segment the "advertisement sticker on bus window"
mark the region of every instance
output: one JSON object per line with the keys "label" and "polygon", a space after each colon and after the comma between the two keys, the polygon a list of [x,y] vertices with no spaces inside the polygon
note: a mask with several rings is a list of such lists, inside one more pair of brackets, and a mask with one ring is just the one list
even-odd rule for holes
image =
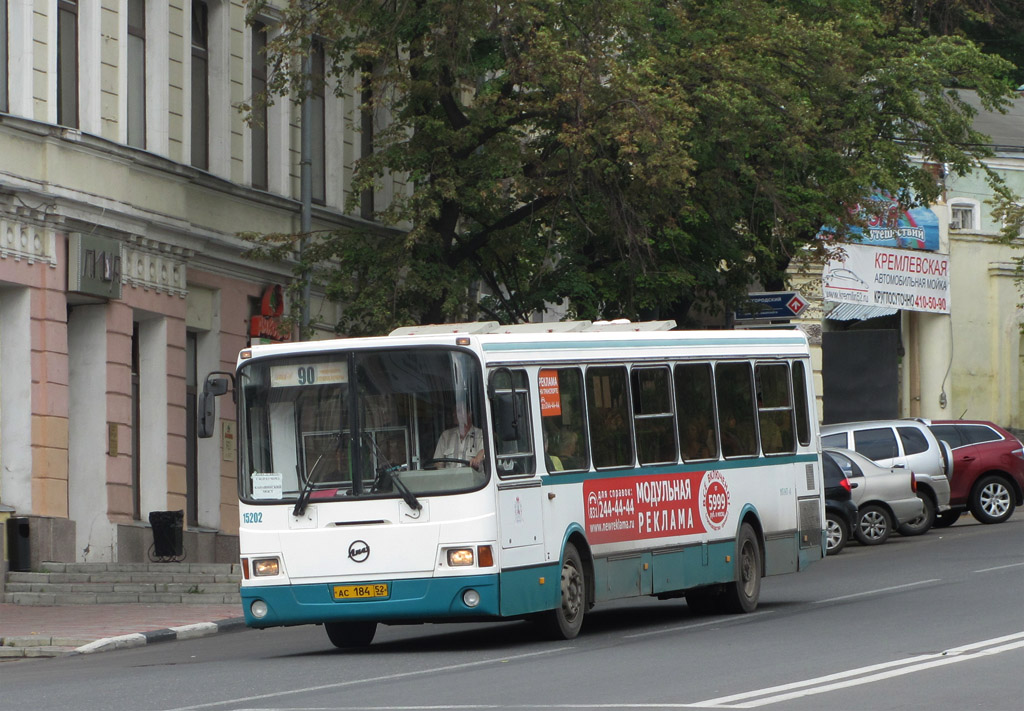
{"label": "advertisement sticker on bus window", "polygon": [[558,377],[558,372],[555,370],[540,370],[538,377],[538,382],[542,417],[561,415],[561,404]]}
{"label": "advertisement sticker on bus window", "polygon": [[343,362],[331,363],[293,364],[270,366],[270,388],[340,384],[347,383],[347,364]]}
{"label": "advertisement sticker on bus window", "polygon": [[594,544],[658,538],[695,534],[723,528],[728,514],[729,497],[725,477],[718,471],[684,472],[651,476],[587,480],[584,484],[587,535]]}
{"label": "advertisement sticker on bus window", "polygon": [[279,500],[283,498],[283,474],[274,472],[254,472],[251,477],[252,483],[252,498],[259,500]]}

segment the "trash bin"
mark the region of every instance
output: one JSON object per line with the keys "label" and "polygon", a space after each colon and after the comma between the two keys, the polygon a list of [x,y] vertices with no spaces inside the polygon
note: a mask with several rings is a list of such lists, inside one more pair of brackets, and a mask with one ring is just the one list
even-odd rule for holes
{"label": "trash bin", "polygon": [[153,511],[149,513],[149,520],[153,531],[154,547],[153,554],[159,558],[166,558],[179,557],[183,555],[183,523],[184,513],[182,509],[175,511]]}
{"label": "trash bin", "polygon": [[28,517],[10,517],[7,522],[8,555],[11,572],[31,572],[30,527]]}

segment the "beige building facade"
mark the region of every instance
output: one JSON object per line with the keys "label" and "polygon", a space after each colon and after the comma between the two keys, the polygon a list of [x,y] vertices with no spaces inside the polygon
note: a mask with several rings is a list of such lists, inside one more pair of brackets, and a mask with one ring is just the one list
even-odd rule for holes
{"label": "beige building facade", "polygon": [[[823,287],[823,263],[793,263],[790,283],[811,305],[794,323],[810,334],[815,354],[820,416],[828,421],[830,382],[863,380],[862,388],[870,388],[879,376],[880,364],[889,354],[868,350],[838,364],[822,346],[832,332],[891,332],[896,349],[892,356],[896,371],[895,392],[878,394],[892,397],[892,416],[938,419],[985,419],[1024,434],[1024,311],[1022,307],[1021,236],[1008,242],[999,235],[1003,226],[988,202],[991,192],[980,171],[960,176],[938,166],[936,172],[944,190],[939,201],[929,206],[937,221],[939,242],[935,257],[948,260],[948,313],[930,313],[900,308],[879,311],[839,309],[826,298]],[[1024,97],[1015,100],[1006,114],[979,113],[975,127],[991,137],[995,156],[986,162],[1019,195],[1024,195]],[[967,100],[977,105],[976,97],[966,95]],[[848,419],[871,419],[854,415]],[[911,249],[908,254],[925,254]]]}
{"label": "beige building facade", "polygon": [[[276,20],[271,14],[249,27],[244,3],[237,0],[0,0],[0,519],[14,517],[27,525],[33,567],[41,561],[143,561],[149,556],[151,511],[183,510],[187,560],[234,561],[238,526],[232,398],[218,398],[217,438],[199,440],[195,432],[195,397],[209,371],[233,371],[238,351],[251,343],[254,317],[274,319],[264,302],[293,280],[292,266],[251,260],[240,232],[299,232],[300,114],[297,103],[279,100],[250,125],[240,109],[267,80],[261,49]],[[359,107],[353,99],[326,94],[314,104],[313,229],[339,229],[361,221],[346,214],[353,165],[359,157]],[[314,326],[328,331],[337,319],[332,305],[316,300],[311,311]],[[379,201],[406,187],[394,182],[380,188]]]}

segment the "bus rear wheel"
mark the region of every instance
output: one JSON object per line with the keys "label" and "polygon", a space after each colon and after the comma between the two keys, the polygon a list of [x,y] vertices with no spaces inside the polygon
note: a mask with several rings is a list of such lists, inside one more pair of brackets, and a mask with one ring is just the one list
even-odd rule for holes
{"label": "bus rear wheel", "polygon": [[585,573],[580,555],[572,543],[567,543],[564,551],[560,577],[560,605],[543,615],[543,626],[548,636],[554,639],[573,639],[580,633],[586,608],[586,584]]}
{"label": "bus rear wheel", "polygon": [[724,604],[727,611],[735,613],[752,613],[758,605],[761,582],[762,560],[761,550],[756,533],[750,524],[745,523],[741,526],[737,544],[735,582],[726,586]]}
{"label": "bus rear wheel", "polygon": [[324,626],[330,641],[335,647],[343,649],[365,647],[370,645],[375,635],[377,623],[370,621],[352,621],[350,622],[325,622]]}

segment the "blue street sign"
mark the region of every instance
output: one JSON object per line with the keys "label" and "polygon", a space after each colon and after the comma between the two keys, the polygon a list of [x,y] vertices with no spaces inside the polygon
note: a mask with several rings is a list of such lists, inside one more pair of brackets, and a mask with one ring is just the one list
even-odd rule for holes
{"label": "blue street sign", "polygon": [[742,320],[784,319],[797,317],[808,306],[807,301],[796,292],[763,292],[748,294],[748,303],[743,310],[734,312],[734,320]]}

